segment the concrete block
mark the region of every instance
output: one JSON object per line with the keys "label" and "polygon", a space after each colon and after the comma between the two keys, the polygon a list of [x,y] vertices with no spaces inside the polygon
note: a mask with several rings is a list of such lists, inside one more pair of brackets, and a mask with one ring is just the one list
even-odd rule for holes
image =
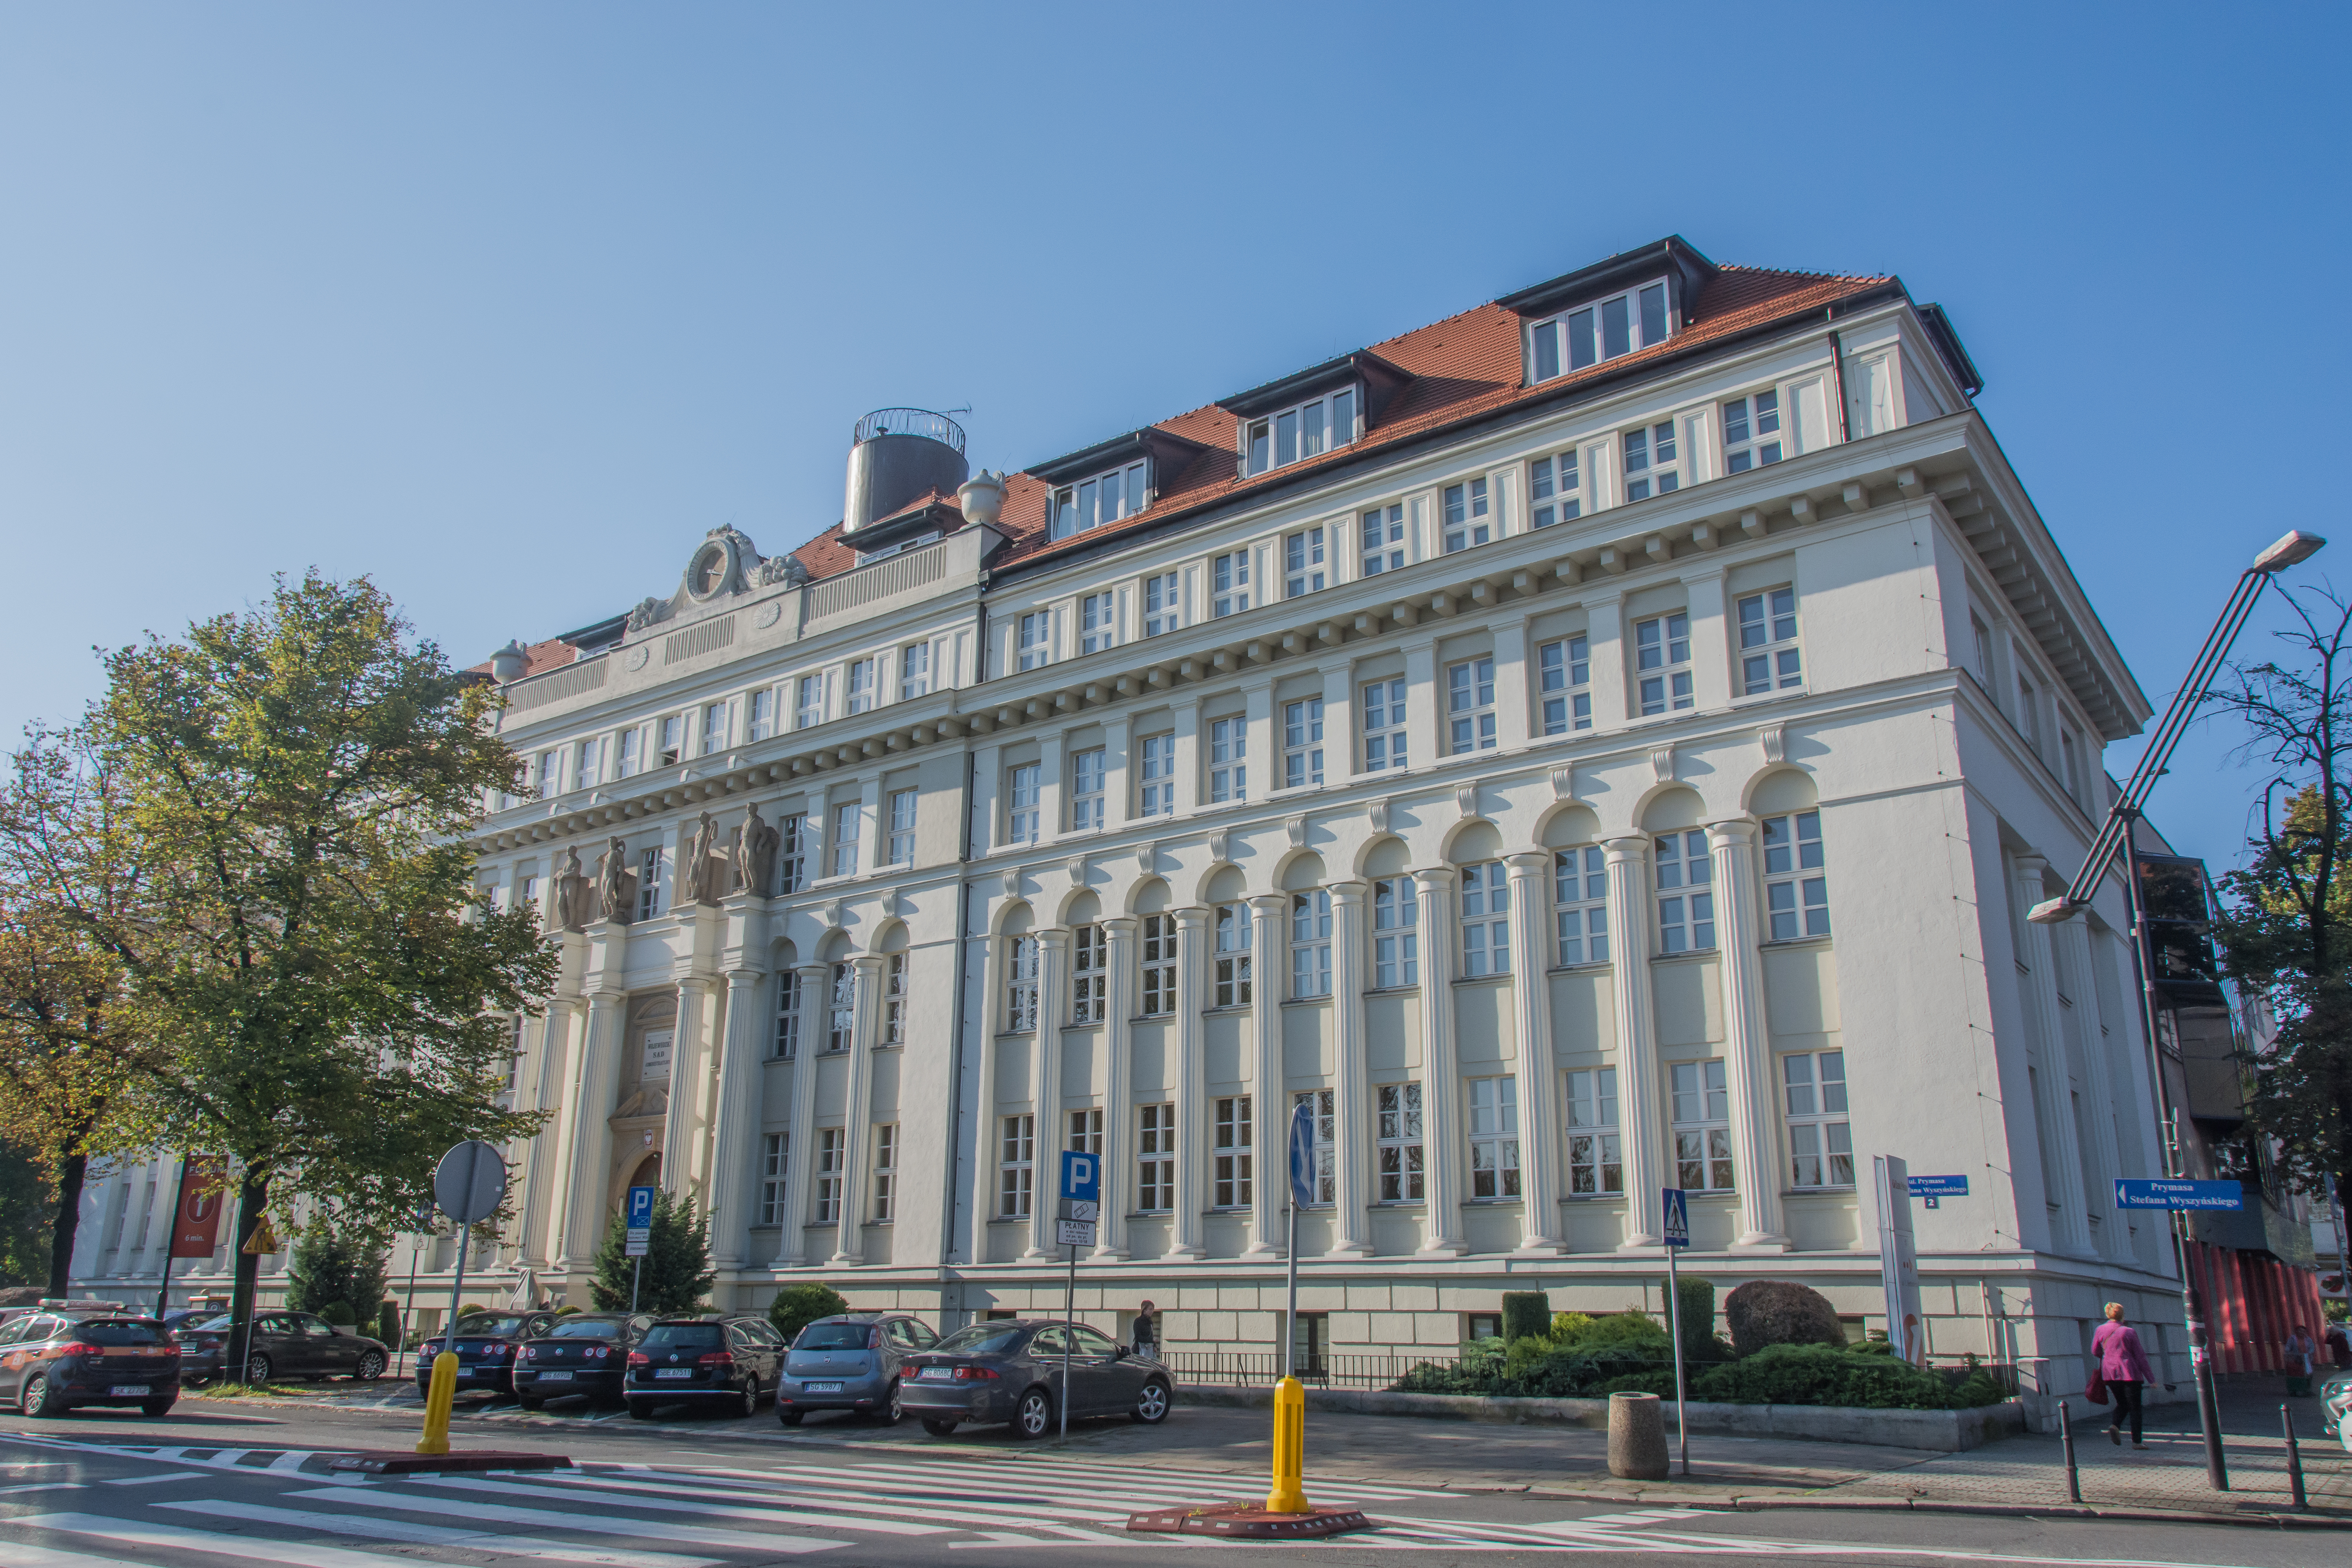
{"label": "concrete block", "polygon": [[1439,1307],[1437,1288],[1433,1285],[1396,1282],[1390,1287],[1390,1305],[1393,1310],[1404,1311],[1433,1311]]}
{"label": "concrete block", "polygon": [[1349,1293],[1344,1287],[1336,1285],[1312,1285],[1301,1284],[1298,1292],[1298,1305],[1301,1311],[1317,1310],[1328,1312],[1344,1309],[1348,1304],[1346,1298]]}
{"label": "concrete block", "polygon": [[1379,1348],[1372,1336],[1370,1328],[1372,1314],[1360,1311],[1333,1311],[1328,1316],[1326,1326],[1330,1343],[1334,1348],[1346,1347],[1352,1349],[1358,1347]]}
{"label": "concrete block", "polygon": [[1244,1311],[1236,1315],[1236,1335],[1244,1342],[1239,1348],[1265,1348],[1279,1350],[1285,1320],[1282,1313],[1269,1310]]}
{"label": "concrete block", "polygon": [[1230,1311],[1213,1310],[1198,1313],[1196,1340],[1205,1344],[1228,1345],[1237,1338],[1237,1314]]}
{"label": "concrete block", "polygon": [[1229,1310],[1244,1310],[1258,1308],[1261,1304],[1258,1289],[1250,1286],[1225,1286],[1217,1290],[1216,1307]]}
{"label": "concrete block", "polygon": [[1368,1339],[1373,1345],[1382,1348],[1408,1348],[1414,1344],[1414,1319],[1411,1314],[1396,1312],[1375,1312],[1369,1315]]}
{"label": "concrete block", "polygon": [[1370,1285],[1349,1283],[1344,1287],[1347,1307],[1351,1310],[1373,1312],[1388,1310],[1391,1306],[1390,1287],[1386,1284]]}
{"label": "concrete block", "polygon": [[1413,1314],[1414,1332],[1412,1342],[1421,1347],[1440,1346],[1453,1347],[1459,1344],[1462,1331],[1461,1319],[1452,1312],[1418,1312]]}

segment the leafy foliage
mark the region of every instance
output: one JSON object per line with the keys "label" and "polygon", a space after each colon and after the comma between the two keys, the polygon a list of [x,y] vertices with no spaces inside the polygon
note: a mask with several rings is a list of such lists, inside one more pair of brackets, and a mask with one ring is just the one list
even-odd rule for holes
{"label": "leafy foliage", "polygon": [[398,1304],[389,1299],[378,1302],[373,1328],[368,1331],[389,1347],[402,1349],[401,1315]]}
{"label": "leafy foliage", "polygon": [[[297,1236],[289,1260],[286,1303],[290,1310],[313,1311],[332,1323],[354,1324],[359,1306],[382,1301],[387,1282],[389,1258],[383,1236],[363,1228],[337,1225],[322,1215]],[[330,1315],[329,1307],[340,1306],[345,1315],[339,1319]]]}
{"label": "leafy foliage", "polygon": [[1503,1338],[1509,1343],[1530,1336],[1540,1337],[1548,1334],[1551,1317],[1548,1294],[1540,1291],[1505,1291],[1501,1298]]}
{"label": "leafy foliage", "polygon": [[779,1290],[767,1310],[769,1321],[789,1345],[803,1327],[822,1318],[845,1313],[850,1310],[846,1300],[828,1285],[813,1281],[795,1284]]}
{"label": "leafy foliage", "polygon": [[1715,1331],[1715,1286],[1708,1280],[1684,1278],[1678,1281],[1677,1309],[1686,1364],[1730,1360],[1731,1349]]}
{"label": "leafy foliage", "polygon": [[642,1260],[626,1256],[626,1217],[615,1213],[593,1260],[591,1297],[597,1309],[607,1310],[629,1310],[634,1294],[636,1310],[658,1314],[677,1314],[695,1310],[717,1277],[709,1260],[708,1226],[690,1194],[679,1201],[666,1191],[657,1191],[650,1223],[646,1252]]}
{"label": "leafy foliage", "polygon": [[1846,1339],[1833,1306],[1819,1292],[1794,1281],[1752,1280],[1734,1289],[1724,1300],[1724,1312],[1736,1352],[1743,1357],[1779,1344],[1818,1344],[1842,1348]]}
{"label": "leafy foliage", "polygon": [[1454,1363],[1425,1362],[1413,1366],[1391,1387],[1392,1392],[1456,1394],[1491,1394],[1503,1370],[1507,1342],[1497,1334],[1465,1343]]}
{"label": "leafy foliage", "polygon": [[0,1287],[46,1284],[48,1278],[51,1228],[56,1206],[47,1177],[38,1162],[9,1143],[0,1141]]}
{"label": "leafy foliage", "polygon": [[1727,1403],[1828,1405],[1868,1408],[1957,1409],[2000,1402],[2006,1394],[1995,1381],[1979,1372],[1956,1382],[1889,1355],[1863,1353],[1821,1344],[1780,1343],[1702,1373],[1691,1389],[1696,1399]]}

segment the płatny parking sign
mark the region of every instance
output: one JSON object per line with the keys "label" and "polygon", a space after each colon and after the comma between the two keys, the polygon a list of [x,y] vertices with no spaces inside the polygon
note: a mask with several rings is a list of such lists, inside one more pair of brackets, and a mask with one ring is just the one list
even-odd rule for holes
{"label": "p\u0142atny parking sign", "polygon": [[649,1248],[650,1227],[655,1204],[656,1188],[649,1186],[632,1186],[627,1191],[626,1222],[625,1257],[646,1257]]}
{"label": "p\u0142atny parking sign", "polygon": [[1095,1154],[1066,1150],[1061,1156],[1061,1183],[1062,1215],[1057,1219],[1056,1242],[1058,1246],[1090,1247],[1095,1244],[1100,1195],[1100,1158]]}

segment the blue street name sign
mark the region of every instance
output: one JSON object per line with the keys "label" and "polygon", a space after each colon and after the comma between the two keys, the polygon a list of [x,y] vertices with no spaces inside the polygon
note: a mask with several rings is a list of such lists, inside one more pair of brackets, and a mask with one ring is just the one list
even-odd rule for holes
{"label": "blue street name sign", "polygon": [[1290,1185],[1294,1204],[1303,1208],[1315,1203],[1316,1173],[1313,1100],[1301,1100],[1294,1108],[1289,1128],[1287,1155]]}
{"label": "blue street name sign", "polygon": [[1912,1175],[1907,1178],[1908,1192],[1914,1196],[1964,1196],[1969,1194],[1969,1178],[1965,1175]]}
{"label": "blue street name sign", "polygon": [[1687,1247],[1690,1244],[1686,1201],[1685,1189],[1662,1189],[1663,1205],[1663,1231],[1664,1245],[1671,1248]]}
{"label": "blue street name sign", "polygon": [[2116,1179],[2114,1184],[2117,1207],[2191,1210],[2239,1210],[2243,1208],[2243,1191],[2237,1182],[2161,1179]]}

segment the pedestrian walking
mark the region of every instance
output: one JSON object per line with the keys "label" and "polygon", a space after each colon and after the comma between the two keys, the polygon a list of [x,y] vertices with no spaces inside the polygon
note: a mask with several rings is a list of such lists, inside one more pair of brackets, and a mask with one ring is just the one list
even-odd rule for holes
{"label": "pedestrian walking", "polygon": [[2282,1347],[2288,1396],[2292,1398],[2308,1397],[2312,1391],[2313,1360],[2318,1346],[2300,1323],[2292,1326],[2290,1333]]}
{"label": "pedestrian walking", "polygon": [[2110,1441],[2120,1447],[2124,1422],[2128,1414],[2134,1448],[2144,1449],[2143,1423],[2143,1395],[2145,1385],[2153,1380],[2152,1369],[2136,1330],[2123,1322],[2125,1309],[2119,1301],[2105,1304],[2106,1320],[2093,1335],[2092,1354],[2098,1375],[2102,1378],[2114,1405],[2109,1430]]}
{"label": "pedestrian walking", "polygon": [[1138,1356],[1156,1358],[1158,1352],[1158,1340],[1154,1303],[1147,1299],[1141,1302],[1133,1325],[1133,1351]]}
{"label": "pedestrian walking", "polygon": [[2335,1365],[2339,1369],[2352,1368],[2352,1334],[2348,1334],[2346,1326],[2341,1323],[2330,1323],[2326,1329],[2324,1338]]}

